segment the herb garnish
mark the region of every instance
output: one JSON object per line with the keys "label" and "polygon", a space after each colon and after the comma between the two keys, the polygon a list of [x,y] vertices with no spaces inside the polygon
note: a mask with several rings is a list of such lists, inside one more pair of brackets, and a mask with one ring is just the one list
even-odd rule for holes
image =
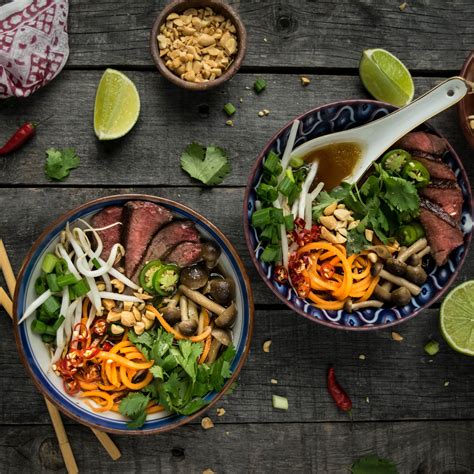
{"label": "herb garnish", "polygon": [[65,148],[61,150],[51,148],[46,151],[47,157],[45,167],[45,173],[50,179],[54,180],[61,181],[69,176],[71,170],[77,168],[80,163],[80,159],[73,148]]}
{"label": "herb garnish", "polygon": [[181,157],[181,167],[192,177],[201,181],[205,184],[210,186],[220,184],[229,173],[231,169],[225,150],[219,147],[213,146],[205,147],[196,143],[192,143],[186,147]]}
{"label": "herb garnish", "polygon": [[152,399],[164,406],[168,411],[184,415],[190,415],[209,403],[203,397],[213,390],[220,391],[231,374],[230,364],[235,354],[234,346],[229,346],[215,362],[209,365],[196,363],[202,351],[202,344],[183,340],[173,343],[173,336],[161,329],[146,332],[138,336],[131,330],[128,337],[144,355],[149,360],[154,360],[154,364],[149,370],[156,378],[140,392],[130,393],[119,404],[120,413],[132,419],[127,425],[131,428],[140,428],[146,420],[146,406]]}

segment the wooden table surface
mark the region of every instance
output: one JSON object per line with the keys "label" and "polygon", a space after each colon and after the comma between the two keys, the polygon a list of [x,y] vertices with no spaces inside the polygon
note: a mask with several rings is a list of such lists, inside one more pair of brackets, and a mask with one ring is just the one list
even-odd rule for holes
{"label": "wooden table surface", "polygon": [[[81,472],[160,472],[199,473],[209,468],[218,473],[259,472],[344,472],[356,458],[372,453],[395,461],[401,473],[469,473],[474,471],[474,360],[451,351],[441,337],[438,328],[439,304],[396,328],[404,341],[393,341],[389,330],[357,334],[323,328],[287,311],[262,283],[252,265],[243,238],[241,204],[248,173],[257,154],[274,132],[296,115],[312,107],[340,99],[367,97],[358,77],[358,62],[363,48],[384,47],[398,56],[414,74],[417,95],[426,91],[442,79],[457,74],[474,43],[473,0],[409,2],[403,13],[397,0],[290,0],[245,0],[229,2],[240,12],[249,34],[248,52],[239,74],[223,87],[207,93],[192,93],[178,89],[157,75],[148,50],[149,28],[165,1],[75,0],[70,5],[70,57],[66,68],[54,82],[25,101],[5,101],[0,105],[1,142],[22,122],[54,115],[27,147],[7,158],[0,158],[0,237],[4,239],[16,272],[29,247],[48,223],[64,211],[93,198],[117,193],[143,192],[175,199],[206,215],[227,234],[245,260],[255,295],[256,316],[253,346],[235,392],[221,400],[226,415],[218,418],[214,410],[208,412],[216,427],[205,432],[197,422],[163,435],[145,437],[113,436],[124,456],[117,462],[111,461],[88,429],[65,418],[73,449]],[[9,319],[0,309],[0,467],[3,472],[57,472],[65,469],[43,400],[33,386],[17,356]],[[93,134],[92,117],[95,89],[105,68],[111,66],[126,72],[137,85],[142,101],[141,119],[131,133],[117,142],[99,143]],[[179,163],[180,152],[193,140],[227,148],[233,166],[232,174],[219,187],[204,189],[182,172]],[[74,146],[83,161],[64,183],[50,183],[43,173],[46,148]],[[474,179],[474,160],[459,127],[455,108],[432,120],[461,156],[470,178]],[[326,392],[325,374],[331,362],[354,402],[353,421],[337,410]],[[222,106],[229,101],[239,105],[233,127],[226,126]],[[272,409],[271,394],[285,395],[290,403],[287,413]],[[474,277],[474,254],[469,255],[457,283]],[[430,359],[422,347],[432,337],[440,342],[440,353]],[[267,79],[268,89],[257,97],[251,89],[257,76]],[[311,84],[303,89],[298,79],[302,73],[311,77]],[[271,353],[263,353],[262,342],[272,339]],[[271,111],[267,118],[256,115],[263,107]]]}

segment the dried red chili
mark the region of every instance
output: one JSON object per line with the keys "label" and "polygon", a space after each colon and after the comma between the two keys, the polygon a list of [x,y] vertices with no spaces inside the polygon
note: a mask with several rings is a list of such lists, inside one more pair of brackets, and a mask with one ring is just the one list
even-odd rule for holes
{"label": "dried red chili", "polygon": [[339,409],[345,412],[350,412],[352,405],[352,401],[344,390],[339,384],[336,379],[334,367],[330,367],[328,372],[327,381],[327,387],[330,394]]}
{"label": "dried red chili", "polygon": [[80,391],[80,387],[79,382],[77,379],[73,378],[71,379],[63,380],[63,385],[65,390],[67,394],[72,395],[76,394]]}
{"label": "dried red chili", "polygon": [[103,345],[102,346],[102,350],[106,352],[108,352],[115,346],[109,341],[105,341]]}
{"label": "dried red chili", "polygon": [[278,282],[282,284],[286,283],[288,280],[288,272],[286,268],[282,265],[279,265],[275,267],[274,275],[274,279]]}
{"label": "dried red chili", "polygon": [[103,336],[106,333],[107,329],[107,323],[105,319],[98,319],[94,324],[92,327],[92,333],[93,333],[99,336]]}

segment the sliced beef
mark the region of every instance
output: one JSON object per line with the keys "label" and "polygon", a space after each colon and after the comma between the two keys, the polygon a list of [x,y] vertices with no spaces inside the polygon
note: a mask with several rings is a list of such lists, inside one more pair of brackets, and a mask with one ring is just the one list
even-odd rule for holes
{"label": "sliced beef", "polygon": [[463,198],[461,190],[457,183],[452,181],[440,180],[433,179],[428,186],[420,190],[420,195],[425,197],[437,204],[441,208],[459,224],[463,202]]}
{"label": "sliced beef", "polygon": [[[193,222],[189,221],[174,221],[159,231],[153,238],[148,247],[145,255],[141,260],[143,264],[152,260],[163,258],[171,249],[184,242],[190,242],[199,243],[199,234]],[[137,279],[140,268],[139,267],[133,276],[134,282]]]}
{"label": "sliced beef", "polygon": [[109,206],[96,214],[92,217],[91,222],[92,227],[97,228],[107,227],[118,222],[121,223],[105,230],[99,230],[98,232],[103,244],[103,248],[101,256],[104,260],[107,260],[113,245],[120,242],[120,239],[122,231],[122,223],[123,207],[119,206]]}
{"label": "sliced beef", "polygon": [[456,222],[436,204],[425,198],[420,198],[420,205],[421,209],[420,216],[420,220],[425,230],[428,241],[431,248],[431,252],[437,265],[441,265],[445,264],[451,251],[463,244],[463,235]]}
{"label": "sliced beef", "polygon": [[410,151],[417,150],[431,154],[442,155],[447,149],[447,144],[445,140],[433,134],[422,132],[411,132],[400,139],[394,146]]}
{"label": "sliced beef", "polygon": [[135,272],[145,253],[147,247],[153,236],[160,229],[172,220],[173,216],[168,210],[161,206],[147,201],[130,201],[124,207],[124,219],[125,223],[123,231],[123,237],[122,241],[126,251],[125,258],[125,272],[128,277],[132,276]]}
{"label": "sliced beef", "polygon": [[431,156],[427,154],[423,154],[423,156],[417,154],[417,151],[412,153],[413,158],[423,164],[427,169],[430,173],[431,179],[439,179],[443,180],[456,181],[456,177],[454,173],[449,166],[440,160],[433,157],[428,158]]}
{"label": "sliced beef", "polygon": [[202,259],[202,247],[201,243],[191,242],[186,242],[179,244],[172,250],[169,253],[163,260],[168,263],[173,263],[181,267],[191,266],[196,263]]}

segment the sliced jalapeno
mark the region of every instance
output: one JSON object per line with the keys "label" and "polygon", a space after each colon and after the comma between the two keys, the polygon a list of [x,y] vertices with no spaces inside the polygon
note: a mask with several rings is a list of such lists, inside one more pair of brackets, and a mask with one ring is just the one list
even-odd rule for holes
{"label": "sliced jalapeno", "polygon": [[400,244],[404,246],[410,246],[425,235],[424,229],[419,222],[413,222],[406,225],[402,225],[398,230],[397,235],[397,239]]}
{"label": "sliced jalapeno", "polygon": [[384,169],[390,172],[398,173],[403,169],[405,165],[411,158],[411,154],[403,149],[396,149],[387,152],[383,157],[381,164]]}
{"label": "sliced jalapeno", "polygon": [[414,160],[409,160],[405,165],[402,172],[402,177],[413,182],[416,188],[427,186],[430,181],[430,173],[423,164],[418,161]]}
{"label": "sliced jalapeno", "polygon": [[141,287],[146,291],[150,293],[154,293],[153,278],[155,274],[163,265],[160,260],[152,260],[143,267],[140,273],[139,278],[139,282]]}
{"label": "sliced jalapeno", "polygon": [[153,277],[153,286],[154,290],[158,295],[165,296],[171,295],[176,289],[179,279],[179,269],[176,265],[172,264],[164,264],[156,271]]}

